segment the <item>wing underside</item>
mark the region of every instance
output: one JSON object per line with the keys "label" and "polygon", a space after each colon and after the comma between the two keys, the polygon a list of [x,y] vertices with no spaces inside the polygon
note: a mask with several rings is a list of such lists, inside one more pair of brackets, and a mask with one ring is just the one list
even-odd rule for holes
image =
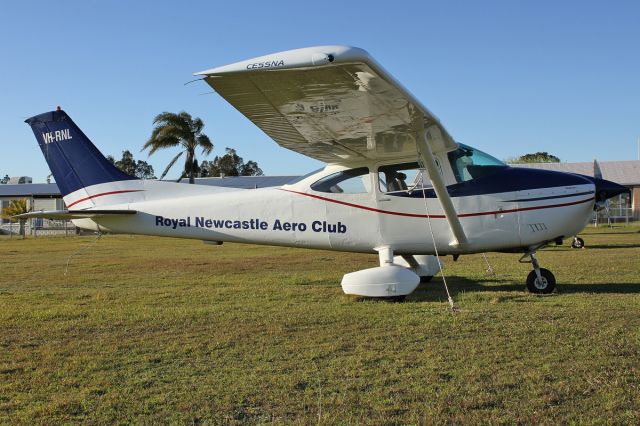
{"label": "wing underside", "polygon": [[[416,154],[416,133],[425,129],[433,152],[455,149],[456,144],[434,116],[378,65],[366,52],[356,48],[326,47],[297,50],[272,55],[274,59],[257,63],[282,63],[282,68],[259,69],[249,68],[256,63],[240,63],[199,73],[206,76],[206,81],[212,88],[280,145],[310,157],[329,163],[345,163],[369,159],[401,158]],[[314,65],[312,58],[325,51],[333,60]],[[295,62],[296,66],[286,67],[290,62]]]}

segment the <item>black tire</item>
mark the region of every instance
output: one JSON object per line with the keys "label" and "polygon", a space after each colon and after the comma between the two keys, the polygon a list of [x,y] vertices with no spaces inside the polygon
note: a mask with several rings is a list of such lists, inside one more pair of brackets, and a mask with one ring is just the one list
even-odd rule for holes
{"label": "black tire", "polygon": [[554,275],[548,270],[540,267],[540,272],[542,280],[543,281],[539,281],[535,270],[530,272],[527,278],[526,284],[528,289],[531,293],[538,294],[549,294],[553,292],[556,286],[556,281]]}
{"label": "black tire", "polygon": [[579,237],[575,237],[573,241],[572,242],[571,247],[574,248],[578,249],[583,248],[585,244],[583,239]]}
{"label": "black tire", "polygon": [[420,276],[420,283],[426,283],[430,282],[433,278],[433,276]]}

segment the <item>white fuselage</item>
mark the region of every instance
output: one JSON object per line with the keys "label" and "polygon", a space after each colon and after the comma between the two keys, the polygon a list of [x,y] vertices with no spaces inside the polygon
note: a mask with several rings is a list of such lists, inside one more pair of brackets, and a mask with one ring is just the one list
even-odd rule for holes
{"label": "white fuselage", "polygon": [[[121,189],[103,195],[98,188],[88,188],[89,198],[76,204],[78,208],[101,208],[137,210],[137,215],[74,220],[78,226],[112,232],[196,239],[208,241],[250,243],[371,253],[381,246],[392,247],[396,254],[435,254],[434,239],[440,254],[458,254],[478,252],[516,250],[576,234],[586,225],[593,209],[594,184],[546,187],[534,189],[452,197],[453,202],[469,241],[467,246],[452,246],[453,237],[438,199],[424,196],[399,196],[382,192],[376,182],[378,177],[375,166],[365,180],[370,179],[367,192],[354,194],[317,192],[309,187],[312,183],[346,167],[333,165],[294,184],[276,188],[245,190],[223,190],[213,187],[150,181],[130,181],[120,183]],[[70,194],[65,199],[68,205],[83,199],[82,194]]]}

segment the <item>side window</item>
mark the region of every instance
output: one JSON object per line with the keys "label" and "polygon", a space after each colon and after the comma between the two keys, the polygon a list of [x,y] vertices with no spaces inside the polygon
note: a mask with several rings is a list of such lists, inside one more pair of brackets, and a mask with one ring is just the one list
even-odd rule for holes
{"label": "side window", "polygon": [[420,168],[418,163],[404,163],[393,165],[383,166],[378,169],[378,179],[379,187],[382,192],[392,192],[413,190],[432,187],[426,170]]}
{"label": "side window", "polygon": [[370,184],[369,169],[366,167],[359,168],[341,171],[325,177],[312,184],[311,189],[315,191],[329,193],[337,193],[356,194],[369,192],[370,188]]}

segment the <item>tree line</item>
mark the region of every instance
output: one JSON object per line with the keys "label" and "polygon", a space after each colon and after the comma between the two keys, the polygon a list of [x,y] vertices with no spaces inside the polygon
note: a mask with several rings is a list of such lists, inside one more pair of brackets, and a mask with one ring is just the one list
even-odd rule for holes
{"label": "tree line", "polygon": [[202,155],[209,155],[214,147],[209,137],[203,133],[204,123],[199,117],[194,118],[186,112],[177,113],[163,112],[155,117],[153,122],[154,126],[150,137],[141,150],[149,150],[149,156],[161,149],[178,147],[180,150],[169,163],[159,178],[164,178],[172,166],[183,156],[185,160],[181,178],[189,177],[189,183],[194,183],[195,177],[246,176],[261,176],[263,173],[256,161],[250,160],[245,163],[242,157],[238,155],[235,149],[227,148],[225,155],[215,157],[213,161],[204,161],[199,165],[196,155],[196,149],[201,149]]}
{"label": "tree line", "polygon": [[[150,137],[144,145],[141,151],[149,150],[148,155],[150,156],[160,149],[179,148],[178,152],[169,163],[159,178],[164,178],[172,167],[183,156],[185,160],[180,179],[188,177],[189,183],[193,183],[196,177],[246,176],[262,176],[263,172],[256,161],[250,160],[245,163],[235,150],[227,147],[223,156],[216,156],[213,161],[203,161],[199,165],[196,155],[196,149],[201,149],[202,155],[210,154],[214,146],[209,137],[203,133],[204,123],[200,118],[194,118],[188,113],[184,111],[178,113],[163,112],[155,117],[153,122],[154,126]],[[127,174],[143,179],[156,179],[153,166],[142,160],[135,160],[131,152],[125,149],[120,160],[115,160],[111,155],[106,158]]]}
{"label": "tree line", "polygon": [[[201,177],[245,176],[262,176],[263,172],[255,161],[250,160],[245,163],[242,157],[237,154],[236,150],[227,147],[225,155],[221,156],[217,156],[211,161],[204,161],[198,165],[197,159],[193,162],[194,178]],[[132,153],[128,150],[122,152],[122,158],[116,161],[113,156],[109,155],[106,158],[120,170],[132,176],[142,179],[156,179],[155,172],[153,166],[142,160],[135,160]],[[180,178],[181,179],[187,176],[186,171],[183,171]]]}
{"label": "tree line", "polygon": [[519,157],[511,158],[506,160],[507,163],[512,164],[540,163],[558,163],[561,161],[558,157],[547,152],[537,152],[535,153],[525,154]]}

